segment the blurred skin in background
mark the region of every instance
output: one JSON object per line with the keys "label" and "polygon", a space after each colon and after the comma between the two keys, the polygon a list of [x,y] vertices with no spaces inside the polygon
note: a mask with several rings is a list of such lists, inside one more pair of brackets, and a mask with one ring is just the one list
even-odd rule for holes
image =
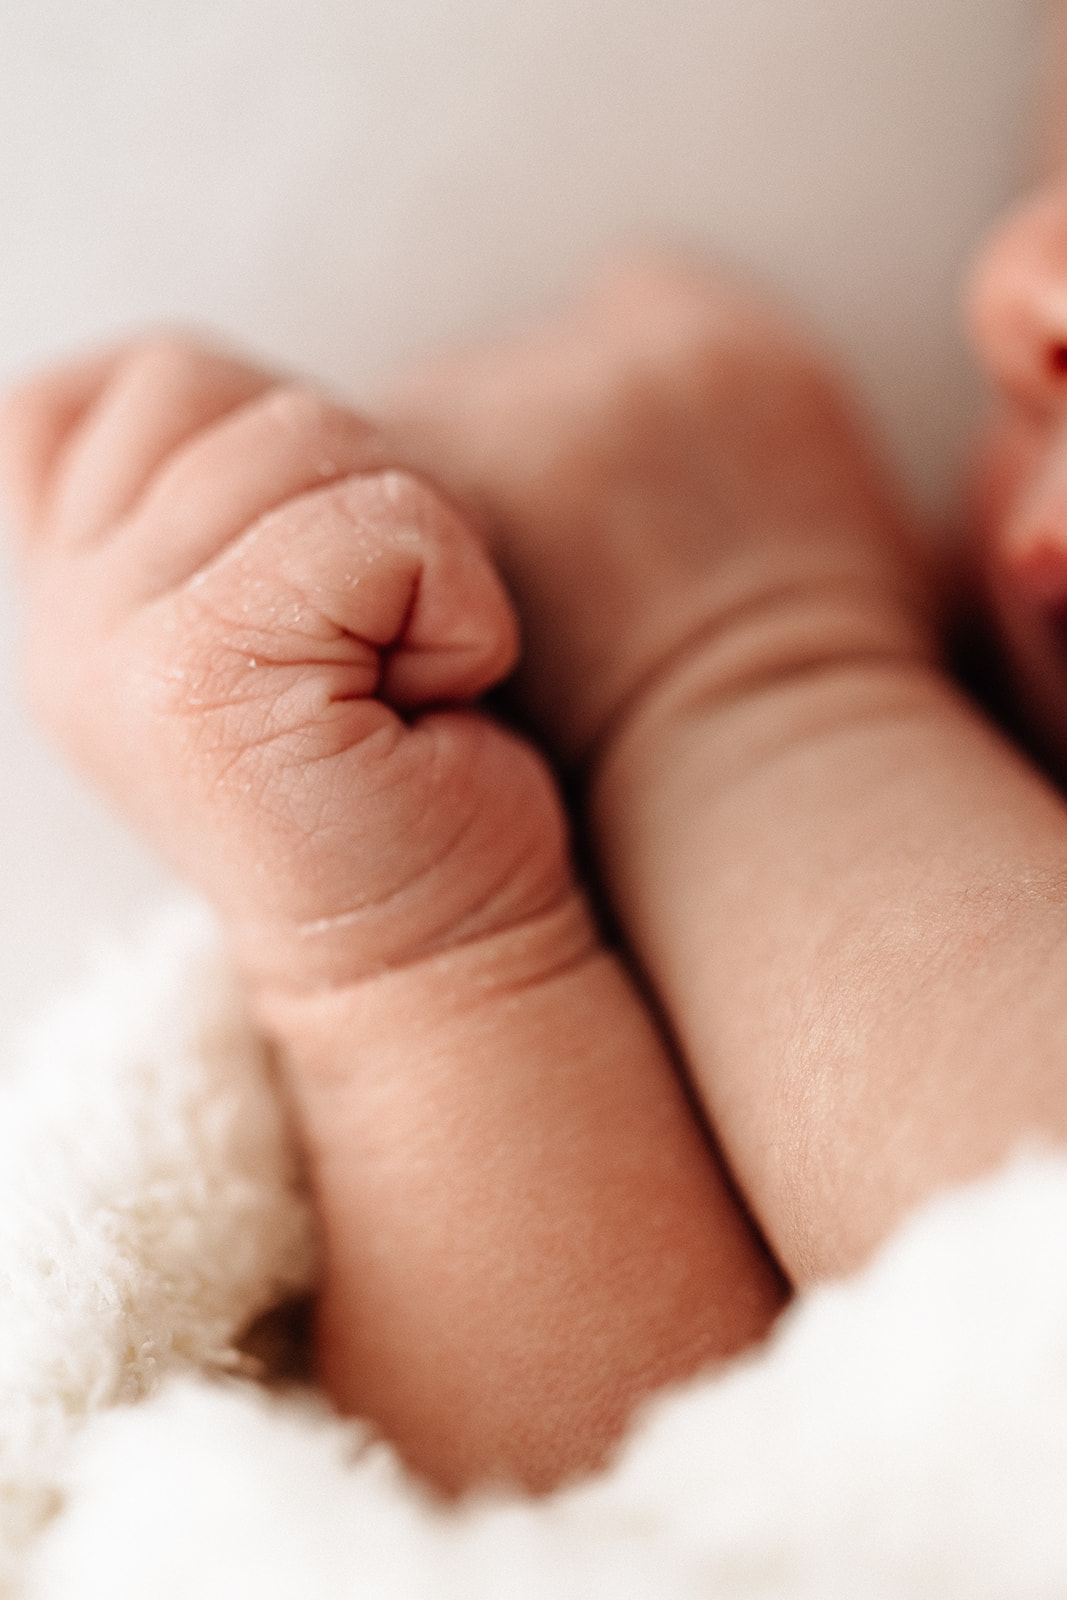
{"label": "blurred skin in background", "polygon": [[1057,4],[1056,55],[1050,69],[1050,102],[1037,185],[994,229],[976,261],[967,301],[972,338],[994,393],[994,414],[979,454],[973,488],[981,576],[1005,650],[1022,717],[1060,777],[1067,769],[1067,7]]}

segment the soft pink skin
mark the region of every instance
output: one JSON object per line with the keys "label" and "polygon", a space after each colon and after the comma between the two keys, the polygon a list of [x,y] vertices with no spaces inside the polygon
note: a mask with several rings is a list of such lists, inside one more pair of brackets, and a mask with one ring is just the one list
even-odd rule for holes
{"label": "soft pink skin", "polygon": [[316,1345],[321,1375],[338,1405],[377,1420],[410,1461],[447,1490],[502,1479],[544,1488],[600,1460],[645,1395],[760,1337],[783,1301],[782,1285],[692,1117],[665,1050],[620,963],[601,946],[570,866],[564,817],[547,767],[530,747],[466,704],[510,669],[518,645],[510,606],[478,541],[454,509],[396,460],[380,433],[324,397],[178,339],[152,339],[43,376],[8,400],[0,434],[30,607],[30,680],[38,709],[89,775],[222,913],[258,1015],[277,1047],[317,1199],[325,1256]]}

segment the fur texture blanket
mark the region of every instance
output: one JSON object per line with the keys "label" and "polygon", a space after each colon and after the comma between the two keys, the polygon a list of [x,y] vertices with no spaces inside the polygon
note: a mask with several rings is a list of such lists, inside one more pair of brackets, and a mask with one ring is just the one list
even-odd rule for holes
{"label": "fur texture blanket", "polygon": [[443,1510],[411,1482],[361,1424],[337,1420],[310,1389],[261,1382],[268,1367],[240,1349],[245,1331],[269,1308],[308,1290],[314,1280],[314,1234],[264,1060],[203,918],[184,913],[157,929],[134,955],[112,957],[13,1048],[0,1083],[0,1588],[4,1600],[321,1600],[368,1596],[378,1600],[599,1600],[802,1600],[943,1597],[1046,1600],[1067,1595],[1067,1158],[1029,1154],[990,1182],[943,1197],[911,1221],[865,1273],[795,1304],[765,1349],[650,1406],[609,1472],[541,1502],[495,1499]]}

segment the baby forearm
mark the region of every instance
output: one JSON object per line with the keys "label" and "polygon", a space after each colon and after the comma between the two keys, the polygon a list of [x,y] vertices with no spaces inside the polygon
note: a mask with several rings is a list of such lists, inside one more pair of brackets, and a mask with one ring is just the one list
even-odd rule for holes
{"label": "baby forearm", "polygon": [[148,339],[34,379],[10,400],[1,430],[31,594],[31,674],[43,714],[91,774],[183,874],[212,897],[279,1057],[305,1147],[325,1245],[318,1353],[332,1398],[380,1423],[413,1463],[449,1488],[501,1478],[544,1486],[599,1459],[639,1397],[762,1333],[780,1300],[780,1285],[717,1168],[649,1020],[618,966],[599,949],[571,876],[566,822],[550,771],[532,747],[476,708],[481,697],[512,670],[519,640],[511,605],[476,530],[367,421],[320,394],[181,339]]}
{"label": "baby forearm", "polygon": [[601,1459],[640,1398],[762,1335],[781,1302],[781,1286],[704,1141],[643,1007],[618,963],[592,940],[587,914],[577,897],[539,922],[331,994],[263,1001],[266,1020],[280,1046],[288,1084],[310,1150],[326,1251],[317,1350],[326,1384],[342,1407],[374,1419],[414,1466],[450,1489],[500,1479],[545,1488]]}
{"label": "baby forearm", "polygon": [[625,924],[676,1026],[682,1047],[738,1180],[787,1271],[798,1283],[846,1269],[860,1260],[912,1204],[938,1185],[986,1168],[1034,1130],[1067,1138],[1061,1069],[1067,1044],[1066,978],[1060,956],[1067,922],[1067,816],[1060,801],[921,655],[877,626],[835,652],[832,628],[824,654],[780,654],[759,673],[757,651],[733,679],[722,664],[744,662],[743,640],[706,654],[623,732],[602,768],[593,797],[607,875]]}

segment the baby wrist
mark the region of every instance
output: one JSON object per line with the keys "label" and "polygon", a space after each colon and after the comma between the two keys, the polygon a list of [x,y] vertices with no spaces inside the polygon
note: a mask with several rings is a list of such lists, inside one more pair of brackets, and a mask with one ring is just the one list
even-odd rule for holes
{"label": "baby wrist", "polygon": [[[338,1141],[337,1131],[362,1118],[364,1097],[393,1091],[417,1095],[419,1079],[432,1080],[442,1072],[462,1071],[474,1057],[497,1054],[503,1071],[531,1026],[536,1036],[538,1012],[553,1013],[552,993],[601,954],[595,922],[585,897],[573,885],[559,902],[513,926],[347,983],[302,990],[258,985],[251,994],[252,1013],[278,1058],[283,1086],[294,1107],[303,1138],[321,1153]],[[541,1040],[534,1054],[566,1047],[554,1036]]]}
{"label": "baby wrist", "polygon": [[933,667],[940,655],[928,596],[903,583],[898,593],[881,577],[873,581],[863,570],[807,570],[799,562],[792,572],[765,575],[749,584],[723,585],[717,605],[620,703],[591,747],[588,767],[591,778],[612,761],[616,749],[629,743],[631,734],[693,709],[710,713],[717,705],[739,708],[749,698],[763,698],[781,686],[863,664]]}

